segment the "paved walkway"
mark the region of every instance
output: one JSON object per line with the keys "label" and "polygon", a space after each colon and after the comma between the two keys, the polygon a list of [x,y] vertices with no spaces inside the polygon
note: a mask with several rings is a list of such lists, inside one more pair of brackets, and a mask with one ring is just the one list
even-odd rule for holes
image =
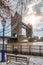
{"label": "paved walkway", "polygon": [[[29,64],[28,65],[43,65],[43,57],[40,57],[40,56],[30,56],[30,55],[27,55]],[[6,65],[27,65],[26,63],[23,62],[16,62],[11,60],[10,62],[8,61],[8,62],[6,62]],[[3,65],[3,64],[1,64],[1,62],[0,62],[0,65]],[[24,56],[24,55],[21,55],[21,56]],[[7,56],[6,59],[7,59]],[[1,55],[1,54],[0,54]],[[26,56],[26,55],[25,55]],[[1,57],[1,56],[0,56]],[[5,65],[5,64],[4,64]]]}

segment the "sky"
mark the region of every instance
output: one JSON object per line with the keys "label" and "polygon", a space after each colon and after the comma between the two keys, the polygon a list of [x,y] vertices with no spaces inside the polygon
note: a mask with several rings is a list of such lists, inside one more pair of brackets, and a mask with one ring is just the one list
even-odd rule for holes
{"label": "sky", "polygon": [[29,0],[30,4],[27,5],[27,12],[25,17],[24,15],[24,23],[28,25],[28,23],[32,24],[33,28],[33,36],[43,36],[43,0]]}
{"label": "sky", "polygon": [[[9,6],[11,10],[10,10],[10,14],[12,14],[13,17],[15,14],[16,10],[19,14],[22,15],[22,22],[25,23],[27,25],[30,23],[33,26],[33,36],[39,36],[40,35],[40,36],[43,36],[43,0],[19,0],[19,2],[18,2],[18,0],[7,0],[5,1],[5,5]],[[21,7],[22,5],[21,5],[21,1],[23,2],[24,5],[23,5],[23,8]],[[22,8],[22,12],[21,12],[21,8]],[[0,28],[1,28],[1,24],[0,24]],[[8,22],[7,22],[7,25],[8,25]],[[18,3],[20,3],[18,4]],[[21,13],[22,13],[22,14]]]}
{"label": "sky", "polygon": [[[6,33],[4,35],[7,36],[11,36],[11,24],[10,19],[6,19],[5,29],[4,33]],[[3,27],[1,23],[1,20],[0,23],[0,36],[2,36],[3,34]]]}

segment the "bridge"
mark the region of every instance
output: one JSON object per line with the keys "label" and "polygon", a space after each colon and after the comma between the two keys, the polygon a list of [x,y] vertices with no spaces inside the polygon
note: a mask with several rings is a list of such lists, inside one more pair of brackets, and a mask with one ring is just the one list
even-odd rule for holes
{"label": "bridge", "polygon": [[[29,24],[29,25],[27,25],[22,22],[22,18],[21,15],[20,15],[16,12],[14,17],[11,17],[11,24],[8,24],[8,26],[7,27],[5,27],[5,39],[8,40],[9,42],[12,42],[12,43],[16,41],[19,42],[23,40],[25,40],[25,39],[28,40],[29,37],[31,38],[32,37],[32,26]],[[2,30],[0,30],[0,34],[2,35],[0,36],[0,41],[3,38],[3,34],[2,33],[4,32]],[[11,28],[9,28],[11,26]],[[7,33],[8,35],[6,35]],[[8,33],[9,33],[9,34]],[[11,34],[11,35],[10,34]],[[10,35],[10,36],[9,36]]]}
{"label": "bridge", "polygon": [[[18,14],[17,12],[16,12],[14,17],[11,17],[11,28],[12,28],[11,34],[12,36],[15,36],[15,33],[17,35],[18,41],[21,41],[27,39],[28,40],[29,37],[31,38],[32,37],[32,25],[29,24],[29,25],[27,25],[22,22],[22,16]],[[25,32],[25,33],[24,32]],[[24,33],[24,34],[23,34]]]}

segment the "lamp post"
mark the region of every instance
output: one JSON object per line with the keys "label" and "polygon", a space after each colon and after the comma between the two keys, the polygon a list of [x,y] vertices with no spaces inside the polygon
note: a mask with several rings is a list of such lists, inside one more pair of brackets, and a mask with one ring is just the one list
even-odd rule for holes
{"label": "lamp post", "polygon": [[2,53],[1,62],[5,62],[5,55],[4,44],[4,31],[6,22],[4,18],[3,19],[1,22],[3,27],[3,40],[2,49]]}

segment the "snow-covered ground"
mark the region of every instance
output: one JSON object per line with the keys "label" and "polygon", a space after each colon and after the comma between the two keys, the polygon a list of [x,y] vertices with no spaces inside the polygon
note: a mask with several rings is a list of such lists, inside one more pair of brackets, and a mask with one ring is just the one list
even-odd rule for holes
{"label": "snow-covered ground", "polygon": [[[43,57],[41,56],[35,56],[27,55],[28,61],[29,62],[28,65],[43,65]],[[18,63],[20,62],[16,63],[14,63],[16,62],[11,60],[10,62],[6,62],[6,65],[26,65],[28,64],[22,62]],[[1,52],[0,54],[0,59],[1,61]],[[5,58],[7,59],[6,55]],[[22,56],[24,56],[23,54]],[[26,55],[25,54],[25,56],[26,56]],[[1,63],[2,62],[0,62],[0,63]]]}
{"label": "snow-covered ground", "polygon": [[[27,65],[43,65],[43,57],[37,56],[27,56],[31,58],[29,60],[28,58],[29,64]],[[14,65],[15,62],[10,62],[12,63],[8,63],[8,65],[11,64],[9,65]],[[22,64],[21,65],[25,65],[25,63],[23,64],[21,61]],[[19,63],[16,64],[19,65]]]}

